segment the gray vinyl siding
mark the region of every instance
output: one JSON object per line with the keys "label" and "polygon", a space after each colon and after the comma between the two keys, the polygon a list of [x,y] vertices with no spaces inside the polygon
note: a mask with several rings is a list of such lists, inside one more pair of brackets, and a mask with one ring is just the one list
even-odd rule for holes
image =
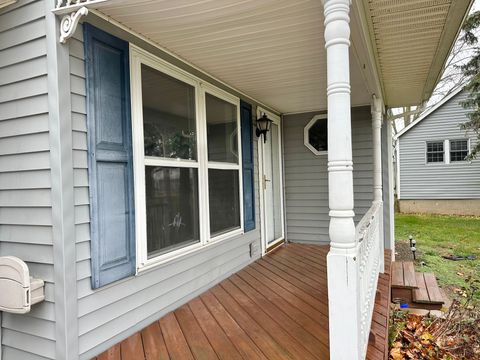
{"label": "gray vinyl siding", "polygon": [[2,360],[22,359],[53,359],[55,355],[55,329],[54,284],[50,160],[47,71],[46,6],[44,1],[20,0],[16,3],[0,10],[0,256],[10,255],[19,257],[28,264],[31,275],[45,280],[46,301],[34,306],[29,314],[22,315],[1,313],[1,324]]}
{"label": "gray vinyl siding", "polygon": [[[283,119],[285,172],[285,185],[287,236],[288,241],[310,243],[329,243],[328,231],[329,221],[327,155],[314,155],[304,144],[304,128],[317,112],[287,115]],[[370,207],[373,199],[372,190],[373,183],[372,176],[373,167],[372,162],[372,137],[370,107],[352,108],[352,148],[353,152],[355,221],[358,222]]]}
{"label": "gray vinyl siding", "polygon": [[464,130],[460,130],[460,124],[468,120],[464,110],[459,103],[466,96],[464,92],[460,92],[413,127],[399,137],[400,167],[400,199],[459,199],[480,198],[480,159],[469,162],[456,162],[448,164],[440,163],[426,163],[426,142],[434,140],[449,140],[470,138],[472,149],[476,142],[475,134],[466,134]]}
{"label": "gray vinyl siding", "polygon": [[92,291],[91,284],[89,210],[89,201],[87,153],[86,100],[83,40],[81,24],[70,42],[70,54],[74,175],[75,197],[75,221],[76,233],[79,351],[81,359],[87,359],[106,349],[194,297],[229,275],[247,265],[261,254],[259,250],[255,257],[251,258],[249,244],[253,242],[260,248],[259,198],[258,187],[258,159],[256,141],[254,141],[256,229],[243,235],[217,243],[141,274]]}
{"label": "gray vinyl siding", "polygon": [[392,142],[392,128],[389,122],[384,121],[382,128],[381,138],[382,156],[382,181],[383,203],[383,220],[384,242],[384,248],[387,249],[394,250],[394,208],[393,185],[394,180],[393,173],[393,168],[392,155],[393,151]]}

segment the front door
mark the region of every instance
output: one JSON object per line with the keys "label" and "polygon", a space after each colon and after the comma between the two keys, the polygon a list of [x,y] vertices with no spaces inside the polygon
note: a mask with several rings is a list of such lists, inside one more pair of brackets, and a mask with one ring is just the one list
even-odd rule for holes
{"label": "front door", "polygon": [[266,136],[266,142],[262,135],[258,140],[259,157],[260,163],[259,170],[261,190],[260,188],[262,214],[262,237],[263,243],[262,248],[264,253],[273,247],[278,243],[284,240],[283,196],[282,166],[281,133],[280,118],[272,114],[259,109],[258,118],[265,112],[273,122],[269,131]]}

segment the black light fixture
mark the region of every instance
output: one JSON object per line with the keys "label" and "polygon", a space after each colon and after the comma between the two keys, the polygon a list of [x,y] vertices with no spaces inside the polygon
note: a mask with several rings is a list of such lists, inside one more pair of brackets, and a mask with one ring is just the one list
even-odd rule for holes
{"label": "black light fixture", "polygon": [[264,138],[264,144],[266,141],[266,135],[268,131],[269,131],[271,126],[272,120],[268,118],[266,114],[264,113],[262,117],[256,121],[257,128],[256,129],[256,136],[259,137],[263,134]]}

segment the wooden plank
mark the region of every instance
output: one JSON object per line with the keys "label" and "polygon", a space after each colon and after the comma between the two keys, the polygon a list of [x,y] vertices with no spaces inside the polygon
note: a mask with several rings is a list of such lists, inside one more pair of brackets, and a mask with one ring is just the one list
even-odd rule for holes
{"label": "wooden plank", "polygon": [[402,262],[393,262],[392,267],[392,275],[391,273],[392,279],[392,287],[401,287],[401,289],[404,285],[404,281],[403,270]]}
{"label": "wooden plank", "polygon": [[[265,263],[266,262],[272,265],[272,269],[278,269],[287,274],[307,285],[311,287],[316,291],[320,293],[319,296],[323,299],[327,298],[327,290],[325,286],[326,278],[322,278],[317,271],[313,271],[313,269],[309,269],[308,266],[304,266],[299,264],[295,264],[289,263],[284,260],[276,258],[277,259],[265,259]],[[291,262],[295,261],[292,258]]]}
{"label": "wooden plank", "polygon": [[234,317],[236,321],[249,335],[256,344],[269,359],[294,359],[291,353],[283,346],[275,341],[270,334],[266,331],[248,314],[247,314],[233,298],[218,285],[210,290],[230,314]]}
{"label": "wooden plank", "polygon": [[230,359],[242,359],[241,355],[238,352],[223,330],[218,324],[207,309],[200,298],[196,298],[189,302],[189,306],[192,312],[216,353],[219,358],[227,360]]}
{"label": "wooden plank", "polygon": [[98,360],[121,360],[120,344],[117,344],[115,345],[106,351],[99,355],[97,357]]}
{"label": "wooden plank", "polygon": [[321,313],[316,309],[312,307],[308,304],[297,298],[287,291],[279,286],[271,282],[268,285],[261,282],[250,273],[246,271],[241,271],[236,275],[246,282],[255,289],[261,289],[261,293],[273,304],[277,306],[281,309],[295,321],[306,329],[315,336],[327,346],[329,345],[328,340],[328,317]]}
{"label": "wooden plank", "polygon": [[424,273],[424,278],[430,301],[430,303],[442,304],[444,303],[444,299],[441,292],[440,291],[437,281],[434,274],[432,273]]}
{"label": "wooden plank", "polygon": [[166,347],[162,333],[158,322],[156,321],[141,331],[143,343],[145,356],[146,360],[168,360],[169,358],[168,351]]}
{"label": "wooden plank", "polygon": [[248,335],[235,321],[210,291],[200,296],[203,302],[228,337],[232,342],[244,359],[254,359],[265,360],[267,359],[260,349],[259,349]]}
{"label": "wooden plank", "polygon": [[159,322],[170,357],[173,360],[189,360],[187,359],[193,360],[194,359],[188,345],[177,321],[173,313],[169,313],[159,320]]}
{"label": "wooden plank", "polygon": [[228,279],[234,285],[253,301],[257,307],[261,309],[273,319],[285,330],[293,337],[303,345],[303,347],[313,354],[319,353],[320,354],[326,354],[328,347],[321,342],[292,319],[277,306],[269,301],[258,291],[240,278],[234,275]]}
{"label": "wooden plank", "polygon": [[[371,327],[372,332],[375,336],[375,341],[368,344],[366,359],[369,360],[384,360],[388,359],[388,324],[389,316],[390,290],[378,299],[376,299],[374,309]],[[390,272],[391,264],[388,259],[389,252],[385,252],[385,273],[379,275],[378,287],[384,289],[390,289],[391,282],[391,278],[388,273]]]}
{"label": "wooden plank", "polygon": [[427,303],[429,302],[429,298],[424,278],[423,273],[416,272],[415,274],[418,288],[413,290],[413,300],[414,302],[423,303]]}
{"label": "wooden plank", "polygon": [[[313,306],[300,297],[294,292],[288,290],[275,282],[268,279],[260,272],[251,266],[243,271],[247,273],[261,283],[266,289],[270,289],[273,293],[279,296],[285,300],[291,305],[299,310],[316,322],[321,323],[328,323],[328,308],[321,311],[317,308]],[[239,274],[242,276],[243,272]]]}
{"label": "wooden plank", "polygon": [[184,305],[175,311],[174,313],[191,350],[196,359],[219,359],[196,320],[188,305]]}
{"label": "wooden plank", "polygon": [[[295,339],[290,333],[290,331],[286,331],[281,322],[280,312],[277,312],[276,317],[269,316],[264,310],[257,305],[237,287],[230,280],[226,280],[221,283],[221,287],[234,298],[241,307],[266,331],[274,338],[277,343],[282,344],[295,358],[302,359],[315,359],[315,357],[305,348],[303,344]],[[303,340],[308,342],[308,337]]]}
{"label": "wooden plank", "polygon": [[137,333],[124,340],[120,343],[121,355],[121,360],[136,360],[145,358],[144,353],[143,347],[142,340],[140,333]]}
{"label": "wooden plank", "polygon": [[403,262],[403,266],[404,284],[405,287],[416,288],[418,287],[416,281],[415,274],[415,270],[413,262],[407,261],[409,262]]}
{"label": "wooden plank", "polygon": [[328,302],[327,295],[291,275],[279,270],[278,268],[270,266],[265,262],[260,261],[252,266],[267,277],[273,280],[286,289],[292,292],[307,302],[321,311],[326,309]]}

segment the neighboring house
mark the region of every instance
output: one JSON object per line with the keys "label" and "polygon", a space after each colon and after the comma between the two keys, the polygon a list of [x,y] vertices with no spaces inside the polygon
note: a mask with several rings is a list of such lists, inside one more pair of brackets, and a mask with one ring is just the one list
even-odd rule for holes
{"label": "neighboring house", "polygon": [[[1,360],[86,359],[96,356],[265,255],[271,249],[286,241],[330,245],[326,263],[317,265],[329,274],[317,280],[323,287],[323,326],[328,322],[327,350],[312,356],[351,360],[365,358],[370,332],[379,274],[384,271],[384,249],[393,250],[393,200],[389,126],[381,127],[385,107],[416,105],[428,99],[472,1],[463,0],[390,2],[349,0],[301,1],[282,0],[252,1],[17,0],[0,3],[0,80],[0,256],[15,256],[27,263],[30,275],[45,281],[45,299],[25,314],[1,313]],[[264,114],[273,122],[266,135],[255,136]],[[378,289],[387,297],[389,288]]]}
{"label": "neighboring house", "polygon": [[397,157],[397,194],[401,212],[408,213],[454,214],[465,215],[480,215],[480,159],[470,160],[465,159],[478,140],[477,134],[472,131],[461,130],[461,125],[469,120],[466,115],[468,109],[463,108],[460,102],[466,98],[467,94],[460,88],[450,94],[401,131],[395,136]]}

